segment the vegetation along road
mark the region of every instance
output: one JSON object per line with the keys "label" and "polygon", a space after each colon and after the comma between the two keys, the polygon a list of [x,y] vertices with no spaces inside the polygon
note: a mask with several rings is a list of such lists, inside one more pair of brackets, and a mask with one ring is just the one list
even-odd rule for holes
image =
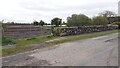
{"label": "vegetation along road", "polygon": [[[90,38],[86,38],[81,40],[78,36],[77,39],[71,38],[74,39],[72,42],[69,42],[63,43],[59,41],[62,44],[57,44],[56,42],[56,45],[40,49],[37,49],[29,52],[23,53],[21,53],[4,57],[0,58],[4,61],[2,61],[3,66],[67,66],[65,65],[70,66],[117,66],[118,64],[118,43],[119,37],[118,33],[114,33],[102,36],[104,35],[99,35],[99,37],[94,35],[96,37],[91,37],[92,35],[86,36]],[[52,43],[51,44],[48,42],[50,46]],[[65,41],[67,40],[63,40],[61,41]],[[70,41],[72,40],[68,40],[66,41]]]}

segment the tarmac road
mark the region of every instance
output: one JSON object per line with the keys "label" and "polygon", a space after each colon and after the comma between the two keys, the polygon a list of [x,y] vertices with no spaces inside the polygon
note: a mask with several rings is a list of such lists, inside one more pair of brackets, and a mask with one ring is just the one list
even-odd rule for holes
{"label": "tarmac road", "polygon": [[114,34],[108,35],[94,38],[83,40],[72,42],[65,43],[50,47],[41,49],[38,49],[34,51],[26,53],[23,53],[16,55],[4,57],[1,59],[3,60],[2,62],[3,66],[118,66],[118,37],[118,33],[116,33]]}

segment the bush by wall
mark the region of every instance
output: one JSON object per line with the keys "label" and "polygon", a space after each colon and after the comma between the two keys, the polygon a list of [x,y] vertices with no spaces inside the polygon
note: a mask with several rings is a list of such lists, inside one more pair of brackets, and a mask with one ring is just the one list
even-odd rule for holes
{"label": "bush by wall", "polygon": [[115,22],[111,23],[114,25],[118,25],[119,30],[120,28],[120,22]]}

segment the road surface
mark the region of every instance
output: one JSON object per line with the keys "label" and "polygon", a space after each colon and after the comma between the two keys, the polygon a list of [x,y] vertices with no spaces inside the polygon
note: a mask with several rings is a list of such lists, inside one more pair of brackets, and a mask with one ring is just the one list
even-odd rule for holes
{"label": "road surface", "polygon": [[109,35],[94,38],[83,40],[72,42],[65,43],[57,45],[54,46],[41,49],[38,49],[30,52],[18,54],[17,55],[7,56],[2,58],[2,62],[3,66],[118,66],[118,38],[118,33],[113,34]]}

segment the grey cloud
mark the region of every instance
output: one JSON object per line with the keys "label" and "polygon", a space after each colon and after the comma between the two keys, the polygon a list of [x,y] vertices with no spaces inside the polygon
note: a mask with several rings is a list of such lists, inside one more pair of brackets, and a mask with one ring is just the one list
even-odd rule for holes
{"label": "grey cloud", "polygon": [[[34,0],[36,1],[30,0],[26,0],[24,1],[23,1],[19,3],[18,4],[21,9],[22,7],[21,11],[15,11],[16,15],[15,13],[14,18],[15,21],[24,22],[30,22],[34,20],[39,20],[41,19],[45,21],[46,22],[50,22],[51,19],[55,17],[60,17],[64,20],[66,20],[66,17],[71,15],[72,14],[77,14],[81,13],[85,14],[89,16],[93,16],[105,10],[109,10],[117,12],[117,0],[113,2],[114,1],[109,0],[111,1],[105,2],[100,2],[99,4],[99,0],[97,3],[88,2],[83,4],[79,4],[79,3],[71,5],[67,4],[68,5],[64,5],[61,3],[59,3],[49,2],[53,0]],[[9,17],[8,19],[10,19]],[[13,20],[12,18],[11,20]]]}
{"label": "grey cloud", "polygon": [[[49,12],[53,12],[60,11],[58,12],[63,11],[67,11],[74,10],[72,11],[81,10],[85,10],[98,9],[102,9],[111,7],[113,5],[114,7],[115,3],[111,2],[110,3],[106,4],[108,3],[101,3],[97,4],[99,3],[87,4],[81,5],[79,4],[70,6],[72,5],[69,5],[63,6],[65,5],[61,6],[63,5],[54,5],[56,4],[52,5],[52,4],[47,5],[43,3],[44,4],[40,3],[41,4],[37,3],[23,3],[21,6],[26,9],[31,10],[41,11],[46,12],[51,11]],[[50,7],[51,6],[53,7]]]}

